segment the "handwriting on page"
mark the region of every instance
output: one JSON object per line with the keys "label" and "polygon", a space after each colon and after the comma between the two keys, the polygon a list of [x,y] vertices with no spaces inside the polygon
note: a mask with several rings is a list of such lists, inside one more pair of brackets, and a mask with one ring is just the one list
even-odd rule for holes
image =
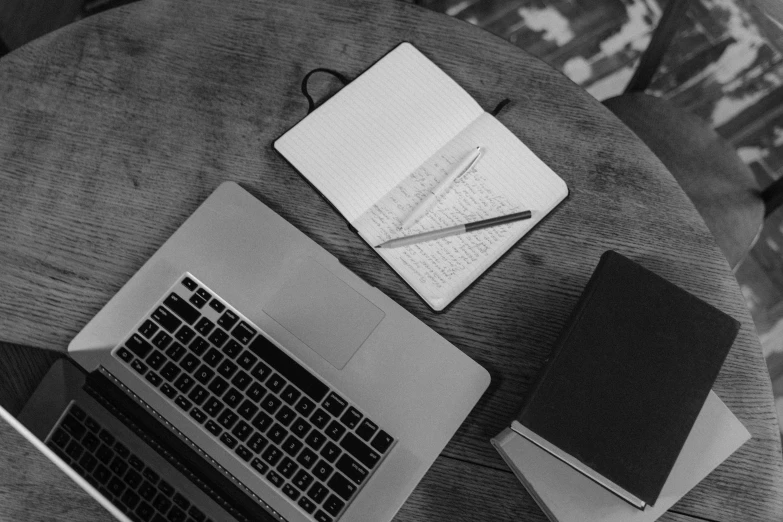
{"label": "handwriting on page", "polygon": [[[482,170],[481,164],[464,174],[415,225],[404,231],[399,228],[402,222],[412,210],[449,172],[460,156],[441,153],[429,160],[390,192],[356,221],[355,226],[370,244],[375,245],[392,238],[507,214],[525,209],[497,187]],[[515,223],[394,249],[378,251],[381,255],[396,267],[404,267],[406,279],[414,280],[433,292],[444,288],[478,268],[486,255],[496,245],[507,239],[513,227],[526,227],[525,223]]]}

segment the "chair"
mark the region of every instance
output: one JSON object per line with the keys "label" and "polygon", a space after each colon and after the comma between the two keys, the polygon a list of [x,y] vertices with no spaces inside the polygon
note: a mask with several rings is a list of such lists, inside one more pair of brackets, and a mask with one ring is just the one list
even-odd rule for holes
{"label": "chair", "polygon": [[669,0],[649,45],[643,54],[639,65],[623,94],[606,100],[602,103],[630,128],[656,155],[672,174],[699,212],[734,271],[758,238],[765,217],[780,205],[783,188],[783,177],[761,191],[750,168],[743,163],[730,143],[719,136],[705,121],[675,106],[671,102],[644,93],[652,78],[688,7],[688,0]]}

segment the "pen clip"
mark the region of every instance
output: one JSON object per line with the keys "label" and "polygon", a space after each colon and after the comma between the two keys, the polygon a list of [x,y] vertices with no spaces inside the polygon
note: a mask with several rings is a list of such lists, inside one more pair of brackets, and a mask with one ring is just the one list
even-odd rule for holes
{"label": "pen clip", "polygon": [[465,169],[454,178],[454,183],[460,180],[462,176],[463,176],[472,169],[473,169],[476,164],[483,154],[483,149],[480,147],[478,147],[478,153]]}

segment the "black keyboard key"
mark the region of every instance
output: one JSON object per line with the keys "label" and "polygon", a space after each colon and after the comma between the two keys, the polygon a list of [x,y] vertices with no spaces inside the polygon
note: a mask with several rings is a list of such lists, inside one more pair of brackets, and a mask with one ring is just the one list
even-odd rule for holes
{"label": "black keyboard key", "polygon": [[357,485],[345,478],[339,473],[334,473],[327,483],[327,485],[344,500],[349,500],[357,490]]}
{"label": "black keyboard key", "polygon": [[248,324],[243,321],[232,330],[231,335],[238,340],[243,344],[247,344],[252,338],[256,333],[254,329]]}
{"label": "black keyboard key", "polygon": [[196,522],[206,522],[206,515],[202,512],[195,506],[191,506],[188,513],[192,519]]}
{"label": "black keyboard key", "polygon": [[352,429],[356,427],[363,416],[357,409],[353,407],[349,407],[347,411],[343,415],[340,420],[344,424],[350,429]]}
{"label": "black keyboard key", "polygon": [[192,401],[197,405],[201,405],[206,399],[209,395],[206,389],[199,385],[198,385],[189,393],[188,398]]}
{"label": "black keyboard key", "polygon": [[84,422],[86,419],[86,413],[81,407],[74,403],[71,407],[70,409],[70,413],[74,416],[80,421]]}
{"label": "black keyboard key", "polygon": [[[236,361],[244,370],[250,371],[258,360],[258,358],[249,351],[245,350]],[[232,340],[225,346],[229,346],[234,341]],[[225,347],[224,350],[225,353]]]}
{"label": "black keyboard key", "polygon": [[118,357],[125,362],[128,363],[132,360],[134,356],[133,355],[128,349],[123,346],[118,349],[117,354]]}
{"label": "black keyboard key", "polygon": [[230,449],[234,448],[238,443],[237,439],[233,437],[230,433],[226,431],[220,437],[220,441]]}
{"label": "black keyboard key", "polygon": [[[187,514],[178,507],[174,507],[166,514],[166,520],[169,522],[186,522]],[[152,522],[157,522],[156,520]]]}
{"label": "black keyboard key", "polygon": [[177,391],[174,387],[167,383],[163,383],[160,388],[161,391],[164,395],[170,399],[172,399],[177,395]]}
{"label": "black keyboard key", "polygon": [[115,497],[121,495],[126,488],[125,484],[124,484],[120,478],[115,476],[116,477],[112,477],[107,485],[107,488]]}
{"label": "black keyboard key", "polygon": [[278,393],[286,385],[286,381],[278,374],[274,374],[267,380],[265,384],[268,389],[273,392]]}
{"label": "black keyboard key", "polygon": [[270,466],[264,462],[260,459],[256,457],[251,462],[251,466],[262,475],[266,473]]}
{"label": "black keyboard key", "polygon": [[154,508],[146,502],[142,501],[138,506],[135,511],[135,513],[142,521],[146,522],[150,521],[155,512]]}
{"label": "black keyboard key", "polygon": [[233,429],[232,433],[239,441],[244,442],[253,430],[250,425],[245,422],[240,420]]}
{"label": "black keyboard key", "polygon": [[207,301],[203,298],[197,294],[194,294],[190,297],[189,302],[199,309],[203,307],[206,303]]}
{"label": "black keyboard key", "polygon": [[129,463],[132,468],[136,470],[140,471],[144,468],[144,464],[142,460],[138,457],[134,455],[131,455],[128,460]]}
{"label": "black keyboard key", "polygon": [[195,383],[194,379],[186,373],[182,373],[179,377],[174,384],[177,389],[182,393],[186,393],[192,388]]}
{"label": "black keyboard key", "polygon": [[135,470],[132,469],[127,472],[123,478],[125,482],[131,489],[135,490],[143,481],[142,475]]}
{"label": "black keyboard key", "polygon": [[193,280],[188,277],[185,277],[181,282],[188,290],[193,291],[198,288],[198,286]]}
{"label": "black keyboard key", "polygon": [[243,399],[245,397],[239,391],[232,387],[223,397],[223,401],[231,408],[236,408]]}
{"label": "black keyboard key", "polygon": [[92,432],[96,433],[100,430],[100,426],[97,421],[88,416],[86,420],[85,419],[85,424]]}
{"label": "black keyboard key", "polygon": [[249,344],[249,349],[260,358],[282,375],[316,402],[320,402],[329,390],[327,386],[293,359],[260,334]]}
{"label": "black keyboard key", "polygon": [[207,417],[205,413],[201,410],[197,408],[193,408],[190,412],[190,416],[200,424],[207,420]]}
{"label": "black keyboard key", "polygon": [[222,350],[224,354],[233,359],[242,351],[242,346],[235,339],[231,339],[223,346]]}
{"label": "black keyboard key", "polygon": [[158,489],[168,497],[171,497],[175,490],[173,486],[168,483],[168,482],[161,480],[158,484]]}
{"label": "black keyboard key", "polygon": [[251,374],[253,376],[261,382],[263,382],[271,373],[271,369],[267,365],[262,362],[259,362],[252,371]]}
{"label": "black keyboard key", "polygon": [[281,450],[274,446],[269,446],[266,451],[262,454],[262,459],[270,465],[274,466],[278,461],[282,458],[283,454]]}
{"label": "black keyboard key", "polygon": [[206,301],[209,301],[212,297],[212,296],[208,291],[203,288],[201,288],[196,291],[196,294]]}
{"label": "black keyboard key", "polygon": [[333,470],[332,466],[331,466],[323,460],[320,460],[312,469],[312,473],[318,480],[325,481],[331,474]]}
{"label": "black keyboard key", "polygon": [[223,345],[228,338],[228,334],[222,329],[218,328],[208,338],[210,342],[219,347]]}
{"label": "black keyboard key", "polygon": [[278,488],[282,486],[285,481],[285,479],[277,473],[274,471],[270,471],[267,475],[267,479],[274,485]]}
{"label": "black keyboard key", "polygon": [[184,510],[188,510],[190,506],[190,502],[180,493],[177,491],[172,499],[175,505],[179,507]]}
{"label": "black keyboard key", "polygon": [[219,313],[223,312],[224,309],[225,311],[225,305],[218,300],[216,299],[212,299],[209,304],[210,307],[214,310]]}
{"label": "black keyboard key", "polygon": [[226,409],[219,415],[218,419],[218,423],[222,425],[224,428],[229,429],[238,421],[238,417],[231,409]]}
{"label": "black keyboard key", "polygon": [[166,330],[171,333],[175,332],[179,328],[182,323],[183,322],[167,309],[161,306],[159,307],[151,314],[152,318]]}
{"label": "black keyboard key", "polygon": [[147,359],[147,363],[151,366],[154,371],[160,368],[166,360],[166,356],[161,352],[155,349],[150,355]]}
{"label": "black keyboard key", "polygon": [[337,420],[333,420],[326,429],[325,432],[327,436],[336,441],[339,440],[346,431],[346,427],[338,422]]}
{"label": "black keyboard key", "polygon": [[377,430],[378,426],[369,419],[365,418],[360,425],[356,430],[357,435],[365,441],[369,442],[373,435]]}
{"label": "black keyboard key", "polygon": [[58,428],[53,435],[51,440],[55,443],[58,448],[64,448],[70,440],[70,436],[66,432],[60,428]]}
{"label": "black keyboard key", "polygon": [[158,474],[151,469],[150,468],[146,468],[143,472],[143,476],[153,485],[158,483],[160,476],[159,478]]}
{"label": "black keyboard key", "polygon": [[187,399],[182,395],[179,395],[175,400],[175,404],[179,407],[185,411],[189,411],[192,406],[192,402]]}
{"label": "black keyboard key", "polygon": [[325,501],[323,505],[323,509],[329,514],[333,516],[337,516],[343,508],[345,506],[345,502],[333,494]]}
{"label": "black keyboard key", "polygon": [[196,324],[194,328],[197,332],[206,337],[213,329],[216,325],[206,317],[202,317]]}
{"label": "black keyboard key", "polygon": [[323,511],[319,510],[314,516],[314,519],[318,522],[333,522],[333,519]]}
{"label": "black keyboard key", "polygon": [[137,372],[142,375],[144,375],[148,369],[148,367],[138,359],[135,359],[131,364],[131,368],[132,368]]}
{"label": "black keyboard key", "polygon": [[303,446],[303,442],[294,436],[290,435],[282,445],[282,448],[288,455],[295,456]]}
{"label": "black keyboard key", "polygon": [[303,438],[310,430],[311,426],[308,422],[301,418],[297,418],[291,427],[291,432],[299,438]]}
{"label": "black keyboard key", "polygon": [[276,444],[280,444],[288,435],[287,430],[278,424],[276,424],[268,431],[267,436],[270,440]]}
{"label": "black keyboard key", "polygon": [[368,475],[368,471],[364,468],[347,454],[343,454],[338,460],[335,467],[344,474],[349,479],[358,485],[364,481]]}
{"label": "black keyboard key", "polygon": [[201,356],[210,346],[208,342],[202,338],[197,335],[194,340],[190,343],[189,348],[195,355]]}
{"label": "black keyboard key", "polygon": [[255,382],[246,390],[246,396],[251,400],[257,403],[261,400],[266,393],[266,389],[263,386],[256,382]]}
{"label": "black keyboard key", "polygon": [[181,372],[181,370],[176,364],[172,362],[168,362],[163,368],[160,373],[165,379],[169,381],[173,381]]}
{"label": "black keyboard key", "polygon": [[245,419],[250,421],[258,411],[259,407],[250,400],[246,398],[242,403],[237,410],[237,413]]}
{"label": "black keyboard key", "polygon": [[326,438],[324,434],[316,430],[309,434],[305,440],[305,442],[316,451],[320,449],[326,441]]}
{"label": "black keyboard key", "polygon": [[183,369],[189,373],[191,373],[200,365],[200,360],[194,354],[190,353],[184,357],[180,363],[180,365]]}
{"label": "black keyboard key", "polygon": [[261,432],[264,432],[273,422],[272,418],[264,412],[260,412],[253,420],[251,424],[257,429]]}
{"label": "black keyboard key", "polygon": [[297,461],[303,468],[308,469],[317,461],[317,457],[316,453],[309,449],[310,448],[305,447],[296,459]]}
{"label": "black keyboard key", "polygon": [[238,389],[243,390],[252,382],[252,378],[244,371],[239,371],[232,380],[232,384]]}
{"label": "black keyboard key", "polygon": [[342,452],[339,447],[330,441],[323,448],[320,452],[320,454],[323,458],[329,462],[334,462],[337,458]]}
{"label": "black keyboard key", "polygon": [[304,470],[299,470],[292,482],[299,490],[306,491],[307,489],[314,480],[312,476]]}
{"label": "black keyboard key", "polygon": [[172,341],[172,337],[165,332],[161,331],[153,338],[152,343],[156,346],[162,350],[167,348]]}
{"label": "black keyboard key", "polygon": [[381,430],[375,437],[371,443],[372,447],[381,453],[384,453],[391,445],[394,439],[388,434],[385,431]]}
{"label": "black keyboard key", "polygon": [[152,349],[152,345],[145,340],[138,334],[134,333],[125,343],[125,347],[135,354],[137,356],[143,358],[147,356]]}
{"label": "black keyboard key", "polygon": [[125,459],[130,455],[130,451],[128,450],[126,446],[119,442],[116,442],[114,448],[115,452],[122,458]]}
{"label": "black keyboard key", "polygon": [[99,464],[93,473],[93,477],[101,484],[106,484],[112,475],[110,470],[102,464]]}
{"label": "black keyboard key", "polygon": [[77,441],[73,440],[68,446],[65,450],[65,453],[74,460],[78,460],[78,459],[83,453],[84,449]]}
{"label": "black keyboard key", "polygon": [[78,421],[75,417],[70,414],[67,414],[60,425],[71,435],[78,440],[84,435],[87,430],[85,426]]}
{"label": "black keyboard key", "polygon": [[165,513],[170,509],[171,505],[171,501],[165,496],[160,492],[156,497],[153,502],[153,506],[159,511]]}
{"label": "black keyboard key", "polygon": [[202,364],[199,368],[194,374],[195,379],[202,384],[206,385],[215,374],[214,370],[204,364]]}
{"label": "black keyboard key", "polygon": [[226,310],[218,320],[217,324],[223,328],[229,330],[235,325],[238,320],[238,316],[230,310]]}
{"label": "black keyboard key", "polygon": [[285,457],[276,468],[285,478],[291,478],[296,471],[300,467],[292,461],[289,457]]}
{"label": "black keyboard key", "polygon": [[366,444],[352,433],[348,433],[340,442],[340,446],[368,468],[371,469],[377,464],[380,459],[380,455],[374,451]]}
{"label": "black keyboard key", "polygon": [[177,293],[172,293],[165,299],[163,304],[171,310],[187,323],[191,325],[201,316],[200,312],[195,308],[189,304],[181,297]]}
{"label": "black keyboard key", "polygon": [[222,432],[222,428],[216,423],[213,420],[209,420],[205,425],[205,427],[212,435],[217,436]]}
{"label": "black keyboard key", "polygon": [[305,496],[302,496],[299,501],[298,504],[303,510],[309,514],[313,513],[317,506],[314,502]]}
{"label": "black keyboard key", "polygon": [[169,346],[169,347],[166,351],[167,356],[174,361],[179,361],[180,358],[186,353],[186,349],[179,342],[175,342]]}
{"label": "black keyboard key", "polygon": [[247,442],[248,446],[253,452],[258,453],[265,447],[268,442],[264,437],[257,433],[254,433]]}
{"label": "black keyboard key", "polygon": [[213,368],[217,367],[218,365],[224,357],[217,349],[211,348],[204,357],[204,362]]}
{"label": "black keyboard key", "polygon": [[97,459],[93,455],[89,453],[85,453],[80,460],[79,463],[86,472],[90,473],[95,467],[98,463]]}
{"label": "black keyboard key", "polygon": [[320,504],[327,496],[329,491],[327,487],[317,481],[312,485],[307,494],[310,498],[314,500],[316,504]]}
{"label": "black keyboard key", "polygon": [[288,385],[284,391],[279,395],[287,404],[292,405],[298,400],[302,393],[291,385]]}
{"label": "black keyboard key", "polygon": [[218,376],[210,383],[208,387],[210,391],[219,396],[223,394],[227,390],[229,386],[228,382]]}
{"label": "black keyboard key", "polygon": [[262,402],[261,405],[263,409],[270,413],[274,413],[281,404],[281,400],[273,395],[269,394]]}
{"label": "black keyboard key", "polygon": [[192,340],[195,335],[195,331],[190,328],[186,325],[183,325],[176,334],[175,337],[177,340],[186,345]]}
{"label": "black keyboard key", "polygon": [[238,367],[232,360],[226,359],[219,365],[217,370],[221,375],[227,379],[230,379],[231,377],[236,371]]}
{"label": "black keyboard key", "polygon": [[299,498],[300,494],[300,492],[289,483],[290,484],[285,484],[285,485],[282,489],[283,492],[290,498],[295,501]]}
{"label": "black keyboard key", "polygon": [[330,414],[335,417],[339,417],[347,406],[347,402],[342,397],[332,392],[322,404],[322,407]]}
{"label": "black keyboard key", "polygon": [[236,448],[235,452],[240,458],[246,462],[249,461],[252,456],[252,454],[250,450],[241,445],[240,445]]}
{"label": "black keyboard key", "polygon": [[144,322],[139,329],[139,331],[142,335],[148,339],[157,332],[159,328],[157,324],[148,319],[144,321]]}
{"label": "black keyboard key", "polygon": [[278,422],[284,426],[288,426],[293,420],[296,416],[295,412],[287,406],[284,405],[278,412],[275,417]]}
{"label": "black keyboard key", "polygon": [[94,433],[88,432],[83,438],[81,442],[82,444],[88,451],[93,452],[99,447],[100,443],[99,439],[96,437]]}
{"label": "black keyboard key", "polygon": [[104,429],[100,432],[99,437],[105,444],[109,446],[113,446],[116,441],[113,435],[108,431]]}
{"label": "black keyboard key", "polygon": [[107,464],[113,459],[114,455],[113,451],[106,445],[104,443],[95,453],[98,458],[102,463]]}
{"label": "black keyboard key", "polygon": [[312,416],[310,420],[317,428],[322,429],[328,424],[331,418],[323,409],[318,408]]}

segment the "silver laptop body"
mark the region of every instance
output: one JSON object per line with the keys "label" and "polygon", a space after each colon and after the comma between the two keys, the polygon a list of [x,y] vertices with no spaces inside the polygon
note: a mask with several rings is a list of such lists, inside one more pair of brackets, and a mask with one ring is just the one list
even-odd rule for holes
{"label": "silver laptop body", "polygon": [[[126,397],[160,421],[160,427],[198,453],[224,477],[266,511],[290,522],[312,520],[325,504],[310,514],[292,494],[292,476],[276,484],[252,465],[258,454],[245,460],[190,415],[145,378],[137,366],[143,357],[132,357],[124,348],[137,342],[142,328],[162,306],[178,290],[178,299],[190,302],[201,288],[218,305],[202,304],[200,320],[221,321],[221,304],[238,315],[234,328],[241,322],[252,333],[245,339],[228,328],[229,341],[262,355],[272,351],[288,365],[309,370],[327,389],[316,408],[327,409],[343,399],[342,412],[332,418],[348,427],[323,426],[327,443],[334,443],[352,457],[330,466],[345,471],[334,484],[356,481],[334,519],[357,521],[390,521],[487,388],[490,378],[484,369],[381,292],[342,266],[337,259],[236,184],[228,181],[219,186],[69,344],[68,354],[83,370],[117,386]],[[275,392],[280,398],[304,390],[290,390],[291,379],[281,379],[285,384]],[[300,370],[289,370],[271,373],[295,378]],[[184,277],[196,284],[197,291],[183,288]],[[383,431],[389,447],[376,441]],[[301,453],[290,453],[290,461],[302,457]],[[296,412],[301,404],[282,400],[288,402]],[[155,349],[153,335],[145,340]],[[268,466],[273,472],[280,464]]]}

